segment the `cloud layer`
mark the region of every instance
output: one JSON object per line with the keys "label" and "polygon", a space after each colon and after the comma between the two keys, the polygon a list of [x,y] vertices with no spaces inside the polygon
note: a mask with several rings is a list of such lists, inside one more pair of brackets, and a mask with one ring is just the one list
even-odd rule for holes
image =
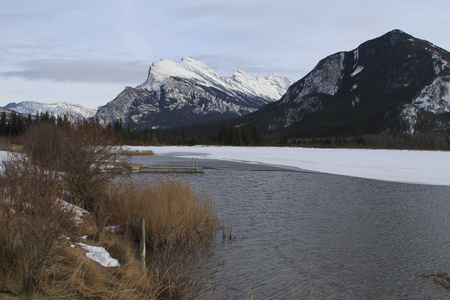
{"label": "cloud layer", "polygon": [[59,82],[73,82],[96,83],[122,83],[126,82],[137,83],[146,79],[146,69],[148,69],[148,64],[140,62],[123,62],[111,60],[80,59],[76,60],[58,59],[35,59],[25,61],[18,64],[20,70],[4,72],[0,72],[0,76],[5,78],[14,77],[30,80],[47,80]]}
{"label": "cloud layer", "polygon": [[[339,51],[352,50],[365,41],[379,36],[393,29],[400,29],[414,36],[425,39],[446,49],[450,49],[450,41],[448,37],[450,2],[446,0],[421,1],[417,0],[388,1],[330,0],[313,1],[303,0],[225,0],[156,1],[140,0],[97,0],[59,1],[56,6],[54,0],[1,0],[0,5],[0,87],[0,106],[12,101],[31,100],[46,102],[57,97],[53,92],[57,84],[62,84],[66,91],[64,101],[70,102],[85,98],[92,99],[92,95],[104,95],[97,100],[99,106],[113,94],[117,95],[125,85],[137,86],[146,79],[148,68],[152,62],[165,58],[177,61],[184,56],[190,56],[202,61],[223,75],[229,76],[240,68],[255,77],[275,73],[297,80],[307,74],[322,58]],[[89,83],[89,89],[83,90],[78,87]],[[41,86],[36,90],[36,81],[48,87]],[[22,99],[31,94],[32,98]]]}

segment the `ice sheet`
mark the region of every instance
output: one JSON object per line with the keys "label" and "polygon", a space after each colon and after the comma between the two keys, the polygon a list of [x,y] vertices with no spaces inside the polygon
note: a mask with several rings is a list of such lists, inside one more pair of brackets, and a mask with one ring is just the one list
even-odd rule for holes
{"label": "ice sheet", "polygon": [[238,147],[204,146],[164,146],[158,147],[153,146],[149,147],[129,147],[133,150],[153,150],[157,156],[170,153],[183,152],[185,157],[186,152],[191,153],[192,157],[199,158],[201,167],[201,159],[214,159],[286,166],[327,173],[398,182],[450,186],[450,152],[444,151],[386,150],[356,149],[330,149],[286,147]]}

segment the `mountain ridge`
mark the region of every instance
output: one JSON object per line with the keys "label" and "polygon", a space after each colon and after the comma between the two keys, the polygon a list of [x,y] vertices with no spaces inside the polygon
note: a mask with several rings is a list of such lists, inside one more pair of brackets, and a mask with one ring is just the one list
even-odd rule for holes
{"label": "mountain ridge", "polygon": [[25,115],[31,114],[32,115],[48,112],[51,115],[57,117],[66,115],[70,121],[76,121],[80,119],[88,119],[94,117],[97,109],[92,109],[84,107],[78,104],[64,102],[48,103],[43,103],[32,101],[25,101],[17,103],[13,102],[8,104],[3,108],[7,109],[12,110]]}
{"label": "mountain ridge", "polygon": [[165,128],[196,124],[210,121],[227,119],[244,115],[255,111],[265,104],[278,100],[284,93],[293,81],[285,77],[273,74],[263,77],[254,78],[243,71],[238,71],[229,77],[222,76],[217,72],[203,63],[192,58],[184,56],[178,64],[166,58],[153,63],[149,70],[147,79],[135,88],[127,87],[113,100],[99,108],[96,115],[105,122],[111,122],[120,119],[136,128]]}

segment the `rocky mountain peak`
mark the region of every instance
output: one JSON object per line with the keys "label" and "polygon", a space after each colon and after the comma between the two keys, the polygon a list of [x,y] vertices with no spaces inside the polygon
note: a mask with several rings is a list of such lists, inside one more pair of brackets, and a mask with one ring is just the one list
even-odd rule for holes
{"label": "rocky mountain peak", "polygon": [[127,88],[115,99],[99,109],[96,115],[107,122],[113,121],[119,118],[134,125],[138,125],[142,128],[151,127],[173,127],[241,116],[255,111],[265,104],[276,101],[282,96],[293,81],[285,77],[276,75],[254,78],[243,71],[238,71],[230,77],[223,76],[202,62],[190,57],[184,57],[177,63],[165,58],[153,63],[149,69],[148,76],[145,82],[135,88]]}

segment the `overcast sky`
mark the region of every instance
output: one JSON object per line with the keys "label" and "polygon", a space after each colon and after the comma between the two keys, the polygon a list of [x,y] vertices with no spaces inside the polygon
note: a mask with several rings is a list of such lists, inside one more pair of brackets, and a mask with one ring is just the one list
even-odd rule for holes
{"label": "overcast sky", "polygon": [[0,0],[0,107],[12,102],[33,101],[48,103],[61,102],[77,103],[92,108],[103,105],[112,100],[127,86],[136,86],[145,81],[150,63],[166,58],[179,62],[182,56],[189,56],[201,61],[225,76],[229,76],[237,70],[243,70],[255,77],[276,73],[297,80],[303,77],[323,58],[336,52],[353,50],[364,41],[375,38],[393,29],[400,29],[416,37],[425,39],[445,49],[450,50],[450,0],[388,0],[372,1],[348,0],[186,0]]}

